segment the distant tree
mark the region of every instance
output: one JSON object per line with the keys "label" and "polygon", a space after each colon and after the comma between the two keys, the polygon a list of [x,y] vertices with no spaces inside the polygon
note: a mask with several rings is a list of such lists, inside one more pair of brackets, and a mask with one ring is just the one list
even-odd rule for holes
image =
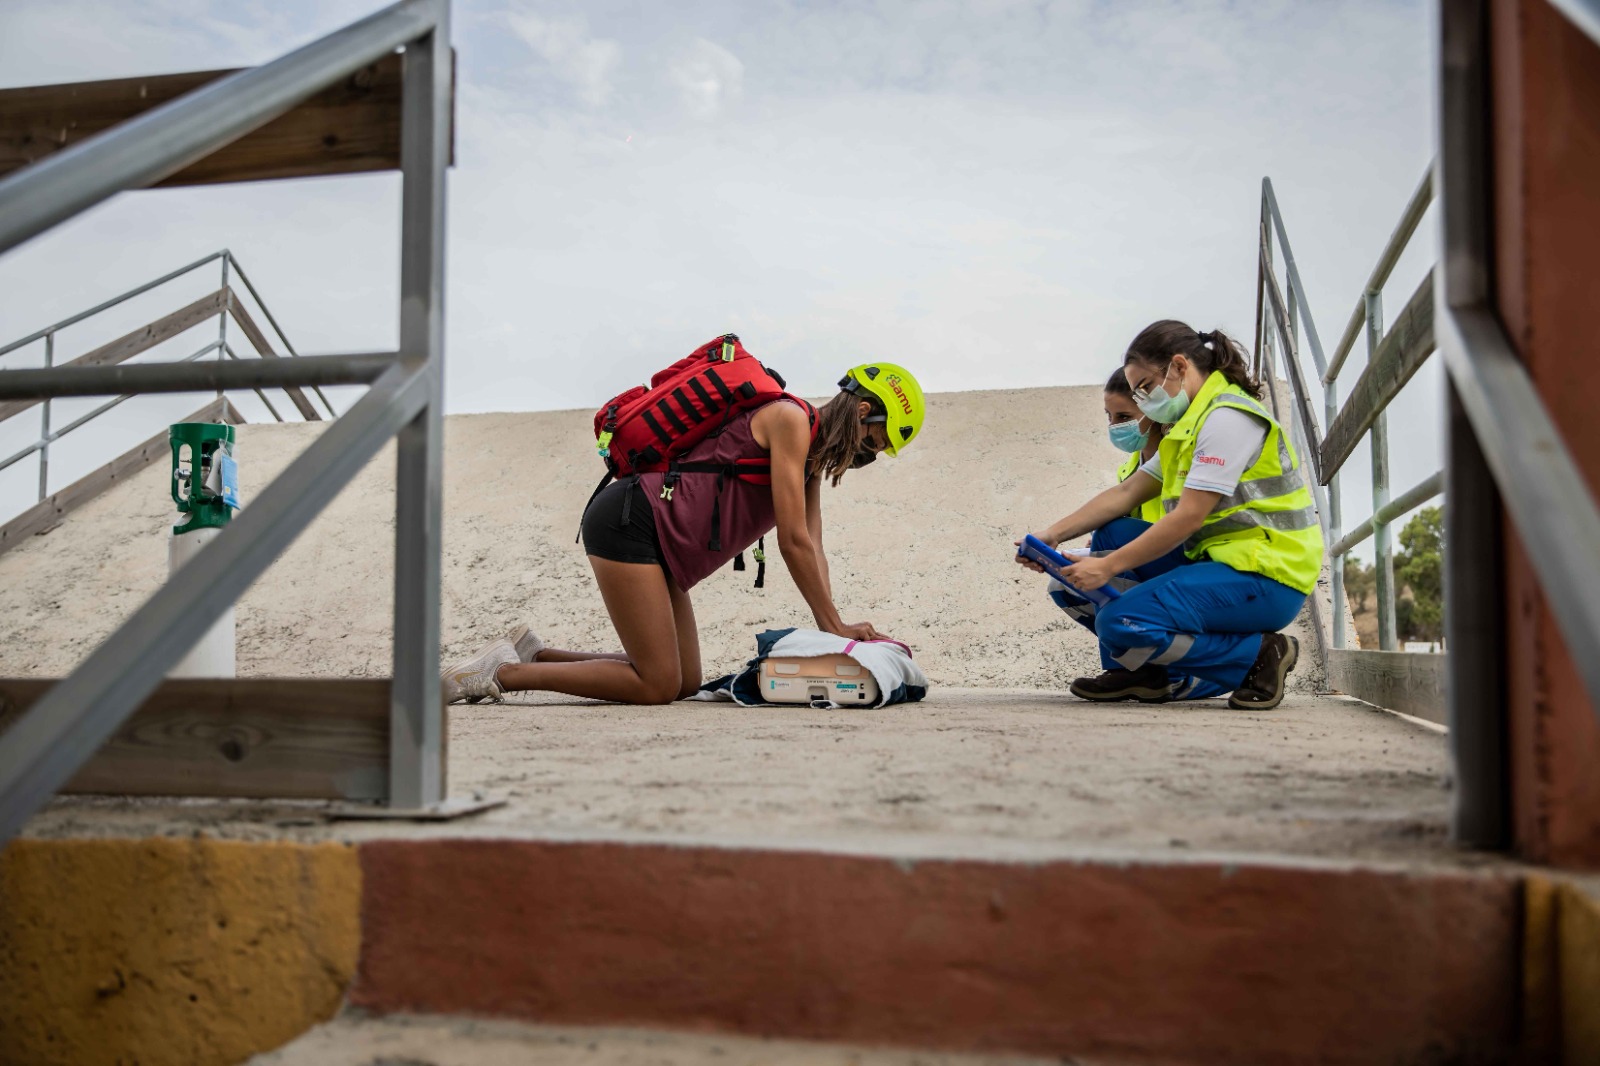
{"label": "distant tree", "polygon": [[[1430,507],[1422,510],[1405,525],[1399,537],[1403,551],[1394,560],[1396,582],[1400,587],[1409,589],[1411,606],[1405,623],[1397,625],[1403,640],[1436,641],[1443,636],[1442,558],[1444,545],[1442,507]],[[1397,602],[1397,624],[1401,608]]]}
{"label": "distant tree", "polygon": [[1375,587],[1375,569],[1369,565],[1364,568],[1354,556],[1346,556],[1343,566],[1343,579],[1346,596],[1355,599],[1355,613],[1364,613],[1367,609],[1367,599]]}

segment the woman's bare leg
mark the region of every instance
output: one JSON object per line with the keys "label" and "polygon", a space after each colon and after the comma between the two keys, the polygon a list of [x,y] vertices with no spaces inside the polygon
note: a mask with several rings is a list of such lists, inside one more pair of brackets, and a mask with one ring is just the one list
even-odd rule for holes
{"label": "woman's bare leg", "polygon": [[668,703],[682,695],[686,679],[685,666],[693,664],[694,672],[687,677],[698,687],[699,653],[697,642],[689,658],[679,648],[679,635],[685,628],[678,614],[687,613],[687,632],[694,638],[696,631],[687,595],[672,586],[659,565],[622,563],[589,557],[607,609],[624,649],[620,657],[613,653],[593,653],[595,657],[575,658],[586,653],[564,653],[572,659],[509,664],[499,670],[497,680],[504,691],[551,691],[597,699],[646,704]]}
{"label": "woman's bare leg", "polygon": [[680,662],[680,687],[677,699],[687,698],[699,690],[703,680],[702,662],[696,621],[689,596],[669,580],[667,584],[671,598]]}
{"label": "woman's bare leg", "polygon": [[620,661],[629,661],[625,652],[585,652],[545,647],[536,653],[532,662],[539,663],[573,663],[604,659]]}

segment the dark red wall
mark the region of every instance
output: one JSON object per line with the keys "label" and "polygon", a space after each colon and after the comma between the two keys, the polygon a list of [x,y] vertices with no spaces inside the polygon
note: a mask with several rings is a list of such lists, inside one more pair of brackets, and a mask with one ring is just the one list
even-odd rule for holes
{"label": "dark red wall", "polygon": [[[1593,494],[1600,495],[1600,49],[1544,0],[1491,0],[1497,304],[1503,323]],[[1511,759],[1514,825],[1518,850],[1528,858],[1566,866],[1600,867],[1600,727],[1510,519],[1507,600],[1511,612],[1507,666],[1511,695]]]}

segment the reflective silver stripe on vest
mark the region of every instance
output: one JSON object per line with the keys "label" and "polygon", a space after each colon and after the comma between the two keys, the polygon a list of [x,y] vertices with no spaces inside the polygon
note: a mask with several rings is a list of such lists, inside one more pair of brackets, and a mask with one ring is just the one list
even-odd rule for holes
{"label": "reflective silver stripe on vest", "polygon": [[[1305,487],[1303,475],[1297,470],[1286,474],[1272,476],[1241,482],[1230,496],[1221,498],[1212,509],[1212,514],[1255,501],[1278,498]],[[1180,498],[1164,498],[1161,503],[1168,514],[1176,508]]]}
{"label": "reflective silver stripe on vest", "polygon": [[[1283,430],[1261,404],[1250,398],[1227,393],[1218,396],[1213,402],[1215,406],[1225,406],[1246,411],[1267,421],[1269,436],[1276,433],[1281,474],[1240,481],[1232,494],[1219,500],[1213,507],[1212,514],[1258,501],[1279,498],[1306,487],[1303,471],[1290,453]],[[1162,502],[1164,512],[1169,513],[1176,508],[1179,499],[1163,497]]]}
{"label": "reflective silver stripe on vest", "polygon": [[1192,550],[1197,549],[1204,541],[1256,528],[1268,528],[1283,531],[1297,531],[1319,526],[1314,506],[1299,509],[1271,512],[1248,509],[1240,511],[1205,525],[1185,542],[1185,548]]}

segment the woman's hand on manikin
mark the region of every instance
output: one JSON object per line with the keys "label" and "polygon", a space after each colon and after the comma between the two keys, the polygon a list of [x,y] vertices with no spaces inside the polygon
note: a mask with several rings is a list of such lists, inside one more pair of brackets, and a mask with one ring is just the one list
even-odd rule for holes
{"label": "woman's hand on manikin", "polygon": [[857,641],[872,641],[889,639],[886,634],[879,632],[869,621],[859,623],[842,623],[837,629],[831,630],[835,635]]}

